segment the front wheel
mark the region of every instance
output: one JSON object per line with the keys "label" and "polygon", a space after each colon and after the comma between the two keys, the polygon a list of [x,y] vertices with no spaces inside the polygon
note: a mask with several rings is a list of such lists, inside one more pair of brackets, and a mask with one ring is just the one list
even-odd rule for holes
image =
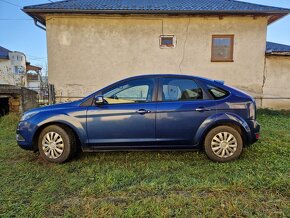
{"label": "front wheel", "polygon": [[204,143],[204,146],[205,152],[210,159],[219,162],[225,162],[230,161],[236,159],[241,155],[243,147],[243,141],[241,136],[239,132],[235,129],[231,127],[227,126],[218,126],[210,131],[206,136]]}
{"label": "front wheel", "polygon": [[41,157],[46,160],[50,162],[58,163],[62,163],[69,159],[74,153],[76,148],[74,135],[70,129],[66,128],[56,125],[52,125],[43,129],[39,136],[38,141],[38,147],[40,154]]}

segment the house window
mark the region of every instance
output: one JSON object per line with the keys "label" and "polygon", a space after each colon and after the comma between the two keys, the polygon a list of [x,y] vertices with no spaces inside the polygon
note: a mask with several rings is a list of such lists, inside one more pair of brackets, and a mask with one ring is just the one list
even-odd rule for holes
{"label": "house window", "polygon": [[232,62],[233,60],[233,49],[234,39],[234,35],[213,35],[212,38],[212,48],[211,61],[216,62]]}
{"label": "house window", "polygon": [[19,72],[18,66],[14,66],[14,70],[17,75]]}
{"label": "house window", "polygon": [[176,37],[172,35],[161,35],[160,38],[160,48],[174,48],[176,45]]}

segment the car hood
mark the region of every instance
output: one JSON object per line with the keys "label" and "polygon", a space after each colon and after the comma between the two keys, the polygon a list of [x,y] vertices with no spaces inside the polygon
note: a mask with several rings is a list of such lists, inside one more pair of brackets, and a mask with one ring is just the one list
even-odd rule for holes
{"label": "car hood", "polygon": [[65,103],[62,103],[51,105],[41,107],[32,109],[25,112],[24,114],[32,112],[37,112],[50,111],[55,110],[68,108],[73,107],[79,106],[81,102],[81,100],[77,101]]}

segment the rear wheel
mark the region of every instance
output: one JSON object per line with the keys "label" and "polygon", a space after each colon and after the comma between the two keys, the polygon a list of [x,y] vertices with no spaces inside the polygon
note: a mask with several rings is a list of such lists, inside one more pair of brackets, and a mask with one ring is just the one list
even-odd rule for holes
{"label": "rear wheel", "polygon": [[75,136],[71,130],[67,128],[56,125],[52,125],[43,129],[39,136],[38,141],[38,146],[40,154],[41,157],[46,160],[50,162],[58,163],[62,163],[66,161],[72,156],[73,156],[76,150]]}
{"label": "rear wheel", "polygon": [[207,135],[204,142],[204,148],[207,155],[210,159],[219,162],[225,162],[233,160],[238,158],[240,155],[242,151],[243,147],[243,141],[241,136],[239,132],[235,129],[231,127],[227,126],[218,126],[210,131]]}

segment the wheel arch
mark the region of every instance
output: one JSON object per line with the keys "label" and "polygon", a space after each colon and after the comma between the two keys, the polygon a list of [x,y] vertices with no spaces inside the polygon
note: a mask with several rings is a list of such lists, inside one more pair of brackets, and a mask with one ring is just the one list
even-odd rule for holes
{"label": "wheel arch", "polygon": [[222,114],[217,114],[215,117],[209,118],[211,120],[205,120],[197,132],[194,139],[194,144],[203,145],[205,138],[209,131],[219,126],[229,126],[235,129],[241,134],[243,141],[244,146],[248,144],[250,140],[250,135],[251,135],[249,126],[248,125],[243,119],[235,114],[224,113]]}
{"label": "wheel arch", "polygon": [[72,125],[70,125],[67,123],[59,121],[51,121],[53,122],[48,122],[41,125],[37,128],[33,136],[33,145],[34,151],[37,151],[38,149],[38,138],[41,132],[47,127],[52,125],[56,125],[62,127],[63,129],[67,129],[71,130],[75,137],[76,142],[77,146],[81,146],[82,144],[82,142],[79,134]]}

